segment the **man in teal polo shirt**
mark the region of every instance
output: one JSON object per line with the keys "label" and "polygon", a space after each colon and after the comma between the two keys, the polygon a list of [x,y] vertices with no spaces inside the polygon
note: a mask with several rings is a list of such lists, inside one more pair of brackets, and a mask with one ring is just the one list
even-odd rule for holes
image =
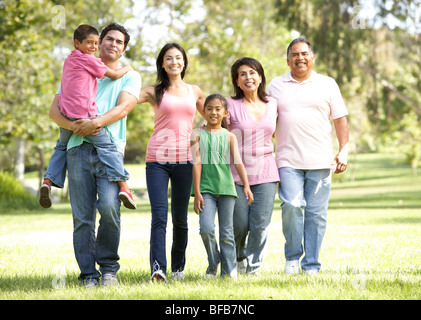
{"label": "man in teal polo shirt", "polygon": [[[141,87],[141,77],[136,71],[130,71],[120,79],[114,80],[108,78],[98,79],[96,102],[100,116],[93,119],[83,119],[73,122],[62,116],[58,107],[58,94],[56,94],[50,109],[50,116],[59,126],[74,131],[73,135],[68,142],[67,153],[67,164],[70,200],[72,208],[74,226],[73,239],[74,249],[77,262],[81,271],[79,279],[85,287],[98,286],[101,275],[103,285],[118,284],[116,273],[119,269],[119,263],[118,248],[120,240],[120,201],[118,197],[119,187],[117,183],[108,181],[105,167],[99,159],[96,150],[85,136],[97,133],[102,127],[106,127],[118,150],[123,158],[126,141],[126,125],[127,115],[137,103]],[[103,29],[100,36],[99,57],[110,69],[119,69],[119,59],[124,53],[131,37],[123,26],[113,23]],[[101,216],[96,236],[95,233],[96,208]],[[99,272],[95,267],[99,264]]]}

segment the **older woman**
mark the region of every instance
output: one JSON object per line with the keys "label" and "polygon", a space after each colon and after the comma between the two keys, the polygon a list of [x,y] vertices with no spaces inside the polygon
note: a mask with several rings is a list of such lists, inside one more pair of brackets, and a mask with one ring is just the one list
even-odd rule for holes
{"label": "older woman", "polygon": [[236,201],[234,212],[234,229],[237,252],[237,267],[239,273],[258,273],[264,258],[268,235],[268,227],[271,219],[279,176],[273,152],[274,150],[272,138],[276,128],[277,110],[277,104],[275,100],[267,95],[265,91],[266,82],[263,68],[257,59],[245,57],[238,60],[232,65],[231,74],[235,95],[228,100],[228,109],[227,124],[228,128],[238,139],[240,151],[254,197],[254,201],[250,206],[244,195],[242,183],[232,163],[231,169],[236,185],[237,193],[239,197]]}

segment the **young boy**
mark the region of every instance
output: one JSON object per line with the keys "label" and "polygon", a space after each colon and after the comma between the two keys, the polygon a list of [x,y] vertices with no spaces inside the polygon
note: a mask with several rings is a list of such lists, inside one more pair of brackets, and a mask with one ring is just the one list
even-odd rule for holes
{"label": "young boy", "polygon": [[[204,129],[194,131],[191,140],[191,150],[193,157],[193,179],[192,194],[194,198],[194,210],[199,216],[200,232],[208,257],[209,266],[206,271],[207,277],[216,275],[219,262],[221,262],[221,276],[227,275],[234,279],[237,277],[235,244],[233,226],[233,212],[236,198],[238,198],[229,164],[229,154],[233,159],[235,168],[244,184],[244,193],[250,205],[254,199],[248,181],[247,175],[239,153],[236,137],[221,126],[222,121],[228,113],[226,99],[218,94],[212,94],[205,101],[204,113],[207,123]],[[218,209],[219,232],[220,238],[220,253],[215,237],[215,228],[214,224],[216,209]]]}
{"label": "young boy", "polygon": [[[74,32],[74,42],[75,50],[65,59],[59,98],[59,105],[61,113],[70,120],[74,120],[91,117],[96,117],[98,113],[95,102],[97,85],[96,78],[108,77],[114,80],[120,78],[133,68],[129,65],[116,70],[109,69],[100,59],[93,56],[98,49],[99,33],[94,27],[87,25],[80,25]],[[106,165],[107,169],[108,181],[118,181],[120,189],[119,197],[126,208],[133,209],[137,208],[131,192],[126,181],[129,177],[123,166],[122,158],[106,129],[102,128],[97,135],[87,136],[97,150],[100,161]],[[51,207],[51,186],[63,187],[64,183],[66,168],[65,154],[68,142],[73,132],[60,127],[60,136],[50,161],[40,190],[39,201],[42,207],[47,208]]]}

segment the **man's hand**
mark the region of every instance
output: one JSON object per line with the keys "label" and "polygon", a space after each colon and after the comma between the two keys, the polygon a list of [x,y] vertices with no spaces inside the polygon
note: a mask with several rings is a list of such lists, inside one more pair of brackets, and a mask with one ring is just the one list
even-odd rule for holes
{"label": "man's hand", "polygon": [[97,135],[101,128],[97,123],[96,118],[90,118],[86,119],[81,119],[74,121],[75,128],[74,133],[78,135],[83,137],[91,135]]}
{"label": "man's hand", "polygon": [[348,154],[347,150],[345,151],[340,152],[335,156],[334,161],[334,173],[337,174],[341,173],[345,171],[347,167],[347,154]]}

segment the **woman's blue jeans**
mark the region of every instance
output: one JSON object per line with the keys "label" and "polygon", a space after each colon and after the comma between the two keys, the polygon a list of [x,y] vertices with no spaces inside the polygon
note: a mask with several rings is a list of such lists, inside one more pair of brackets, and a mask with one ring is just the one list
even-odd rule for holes
{"label": "woman's blue jeans", "polygon": [[268,228],[271,220],[274,204],[277,186],[278,182],[270,182],[250,186],[254,197],[254,201],[250,206],[244,194],[243,186],[235,184],[237,192],[239,198],[236,201],[234,211],[234,229],[237,257],[237,262],[247,258],[247,273],[254,273],[258,271],[262,265],[265,254],[268,236],[269,232]]}
{"label": "woman's blue jeans", "polygon": [[[108,273],[116,274],[120,267],[118,262],[119,258],[118,251],[120,239],[120,207],[121,203],[118,197],[119,187],[117,183],[108,181],[107,170],[104,164],[100,161],[95,147],[89,143],[84,143],[78,147],[68,150],[67,155],[68,178],[70,199],[72,210],[74,227],[73,232],[73,241],[75,256],[81,272],[79,277],[80,281],[91,278],[99,280],[100,274],[96,268],[96,262],[100,267],[101,274]],[[96,214],[97,208],[101,215],[96,236],[95,231]]]}
{"label": "woman's blue jeans", "polygon": [[183,271],[185,264],[185,252],[187,247],[188,235],[188,224],[187,220],[190,195],[192,180],[192,165],[190,162],[182,163],[170,163],[146,162],[146,179],[152,215],[150,242],[150,256],[151,274],[158,269],[163,271],[165,275],[167,269],[166,250],[166,231],[168,216],[168,187],[170,179],[171,181],[171,210],[173,229],[173,240],[171,252],[171,268],[173,272],[178,271]]}
{"label": "woman's blue jeans", "polygon": [[[221,262],[221,277],[227,275],[233,278],[237,278],[236,257],[233,224],[233,213],[235,202],[235,197],[231,196],[214,195],[207,193],[202,194],[204,201],[203,211],[199,214],[200,232],[208,257],[209,266],[206,273],[215,274],[219,263]],[[218,211],[219,233],[219,238],[220,252],[218,249],[218,245],[215,236],[215,217],[216,211]]]}
{"label": "woman's blue jeans", "polygon": [[279,196],[282,201],[282,219],[283,231],[286,242],[285,245],[285,254],[286,260],[299,260],[304,253],[304,256],[301,262],[301,267],[303,271],[313,269],[319,271],[322,264],[318,261],[326,226],[327,212],[331,186],[331,169],[311,170],[301,170],[288,167],[283,167],[279,169],[280,182],[279,187]]}

